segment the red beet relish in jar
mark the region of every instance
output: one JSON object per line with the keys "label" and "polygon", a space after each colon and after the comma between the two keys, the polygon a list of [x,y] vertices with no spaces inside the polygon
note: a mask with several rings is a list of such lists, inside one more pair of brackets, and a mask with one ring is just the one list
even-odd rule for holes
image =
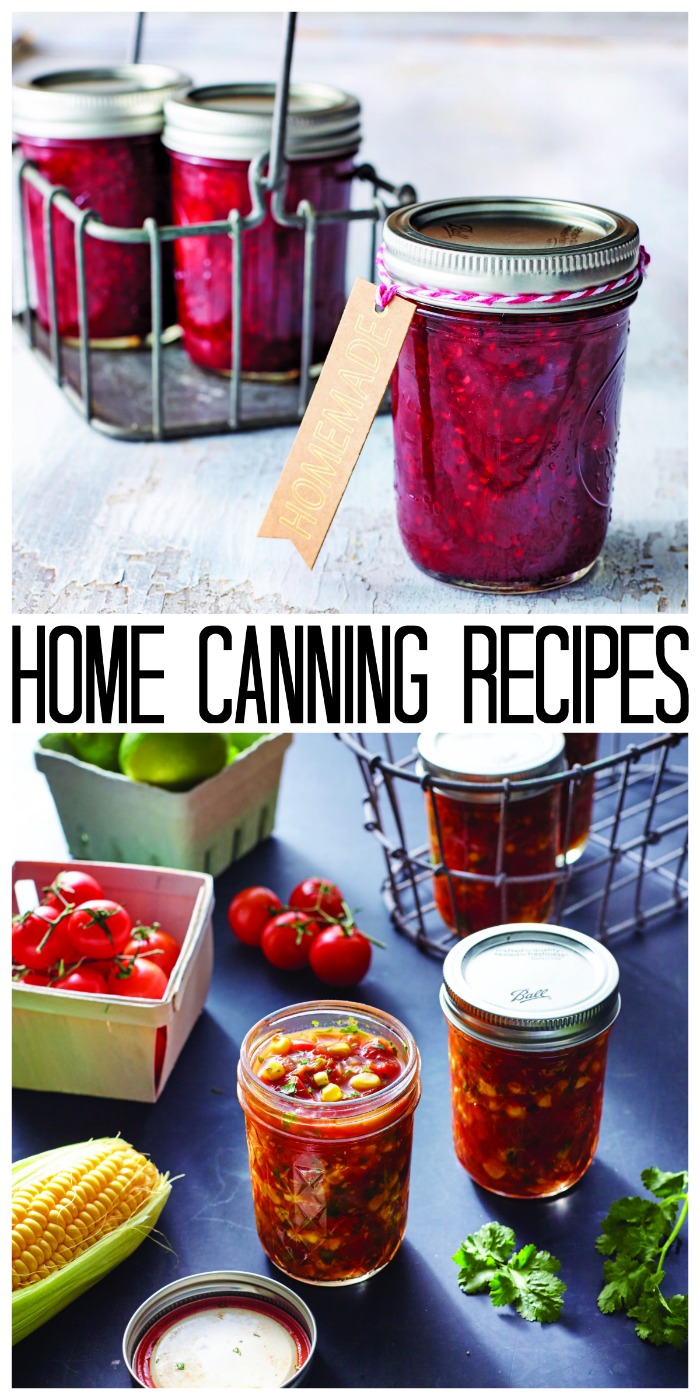
{"label": "red beet relish in jar", "polygon": [[[562,793],[561,831],[562,835],[560,853],[569,865],[577,861],[587,845],[591,824],[595,784],[595,772],[583,777],[576,785],[563,784]],[[566,733],[565,737],[565,756],[568,769],[576,765],[586,766],[595,762],[598,755],[599,735],[594,733]],[[564,853],[564,841],[567,849]]]}
{"label": "red beet relish in jar", "polygon": [[551,780],[565,769],[563,737],[541,730],[499,727],[482,734],[469,729],[456,733],[422,733],[418,738],[419,773],[434,780],[425,792],[431,855],[434,864],[451,872],[434,874],[433,887],[437,908],[448,927],[462,935],[505,921],[545,921],[552,911],[560,836],[560,784]]}
{"label": "red beet relish in jar", "polygon": [[320,1284],[358,1283],[382,1269],[397,1252],[406,1228],[413,1117],[420,1095],[420,1060],[414,1040],[403,1025],[385,1012],[351,1003],[331,1001],[293,1005],[256,1024],[244,1039],[238,1069],[238,1096],[245,1115],[255,1217],[260,1241],[273,1264],[294,1278]]}
{"label": "red beet relish in jar", "polygon": [[[195,89],[167,105],[164,141],[171,155],[174,222],[183,226],[226,220],[233,209],[248,217],[253,209],[251,163],[263,161],[270,151],[275,88],[268,84],[238,84]],[[304,228],[282,226],[271,213],[271,197],[259,183],[256,195],[260,202],[258,222],[242,235],[241,332],[241,368],[248,373],[290,373],[300,370],[304,255]],[[360,144],[360,108],[357,100],[333,88],[312,84],[290,87],[286,156],[288,163],[284,210],[295,215],[301,201],[308,201],[317,212],[349,209],[354,156]],[[176,288],[179,318],[188,355],[200,366],[225,373],[232,369],[232,243],[227,231],[175,241]],[[339,222],[317,226],[314,285],[314,358],[319,361],[327,353],[345,304],[345,271],[347,224]]]}
{"label": "red beet relish in jar", "polygon": [[[619,291],[592,297],[589,290],[635,272],[640,256],[638,229],[631,220],[607,210],[566,202],[515,198],[454,200],[411,206],[391,214],[384,227],[384,262],[389,275],[419,304],[401,351],[392,382],[397,510],[402,540],[413,562],[436,578],[466,587],[507,593],[538,591],[571,583],[588,572],[600,554],[609,522],[630,305],[637,295],[641,272]],[[586,300],[505,304],[492,295],[553,294],[586,291]],[[430,301],[430,290],[479,294],[479,302]]]}
{"label": "red beet relish in jar", "polygon": [[459,1160],[478,1184],[500,1195],[525,1198],[554,1196],[570,1187],[585,1173],[594,1157],[600,1129],[608,1039],[620,1007],[618,964],[605,947],[583,934],[554,926],[510,924],[486,930],[454,947],[445,959],[440,1001],[447,1020],[454,1144]]}
{"label": "red beet relish in jar", "polygon": [[[90,209],[106,225],[118,228],[140,228],[148,217],[166,225],[171,219],[168,162],[160,140],[165,99],[190,81],[169,68],[142,64],[51,73],[13,88],[13,127],[20,139],[22,153],[53,186],[65,189],[81,211]],[[90,342],[141,341],[151,329],[150,255],[148,246],[104,241],[86,233],[84,240]],[[52,213],[58,329],[59,336],[76,340],[80,335],[75,253],[75,223],[55,207]],[[49,328],[49,311],[43,194],[23,181],[37,299],[37,314],[42,327]],[[164,259],[164,326],[173,319],[170,252]]]}

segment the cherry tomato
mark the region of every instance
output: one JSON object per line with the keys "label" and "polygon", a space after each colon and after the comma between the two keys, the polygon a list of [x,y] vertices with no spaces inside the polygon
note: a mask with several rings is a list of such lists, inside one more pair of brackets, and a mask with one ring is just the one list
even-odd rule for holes
{"label": "cherry tomato", "polygon": [[152,959],[165,973],[169,977],[179,957],[180,947],[172,937],[156,924],[151,926],[138,925],[132,931],[131,937],[124,951],[126,956],[145,956]]}
{"label": "cherry tomato", "polygon": [[75,958],[108,959],[122,951],[129,940],[132,929],[132,921],[126,910],[114,901],[103,899],[94,899],[80,905],[66,917],[66,931],[70,948]]}
{"label": "cherry tomato", "polygon": [[340,919],[344,917],[344,902],[342,893],[336,885],[319,877],[310,877],[297,884],[289,898],[289,903],[292,909],[324,914],[333,919]]}
{"label": "cherry tomato", "polygon": [[151,1000],[161,1000],[166,990],[168,979],[164,971],[148,958],[138,956],[134,959],[115,958],[107,983],[108,993],[112,995],[129,996]]}
{"label": "cherry tomato", "polygon": [[46,971],[65,957],[69,947],[67,929],[68,917],[59,913],[54,906],[41,905],[13,922],[12,937],[12,957],[14,962],[26,966],[35,971]]}
{"label": "cherry tomato", "polygon": [[282,904],[276,893],[265,887],[250,887],[238,893],[230,903],[228,913],[229,924],[234,934],[240,941],[249,946],[259,946],[266,925],[277,910],[282,910]]}
{"label": "cherry tomato", "polygon": [[318,923],[302,912],[290,910],[275,917],[266,924],[261,939],[261,948],[268,961],[276,967],[285,970],[296,970],[308,964],[310,946],[319,929]]}
{"label": "cherry tomato", "polygon": [[27,971],[23,977],[19,979],[21,984],[36,986],[48,986],[51,981],[47,973],[32,971]]}
{"label": "cherry tomato", "polygon": [[91,874],[81,871],[61,871],[56,876],[51,885],[45,889],[43,902],[63,911],[69,903],[76,906],[93,899],[101,899],[103,895],[102,887]]}
{"label": "cherry tomato", "polygon": [[312,969],[322,982],[335,986],[346,986],[353,985],[360,981],[368,971],[371,960],[371,943],[357,928],[349,932],[339,925],[331,925],[322,930],[312,942],[309,959]]}
{"label": "cherry tomato", "polygon": [[54,988],[77,992],[99,994],[106,994],[107,986],[104,976],[94,968],[85,966],[75,969],[51,984]]}

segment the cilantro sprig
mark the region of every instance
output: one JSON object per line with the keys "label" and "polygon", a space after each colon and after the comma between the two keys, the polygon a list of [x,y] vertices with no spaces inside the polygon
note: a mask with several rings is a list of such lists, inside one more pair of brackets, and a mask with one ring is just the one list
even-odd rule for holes
{"label": "cilantro sprig", "polygon": [[602,1224],[596,1247],[600,1253],[609,1256],[604,1266],[605,1285],[598,1296],[598,1307],[604,1315],[623,1310],[635,1323],[638,1338],[657,1346],[668,1344],[680,1349],[688,1338],[688,1296],[679,1294],[666,1298],[660,1290],[665,1275],[664,1265],[669,1249],[678,1236],[688,1212],[688,1172],[664,1172],[653,1166],[640,1173],[642,1182],[655,1199],[635,1196],[615,1200]]}
{"label": "cilantro sprig", "polygon": [[495,1222],[489,1222],[467,1238],[452,1257],[459,1268],[458,1285],[466,1294],[489,1293],[494,1307],[512,1305],[523,1319],[544,1323],[556,1322],[561,1313],[566,1285],[557,1275],[561,1264],[555,1257],[531,1244],[516,1250],[514,1231]]}

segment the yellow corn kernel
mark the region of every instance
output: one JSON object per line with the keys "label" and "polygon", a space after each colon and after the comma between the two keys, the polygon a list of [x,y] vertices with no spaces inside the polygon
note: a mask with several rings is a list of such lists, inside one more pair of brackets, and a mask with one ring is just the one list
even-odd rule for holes
{"label": "yellow corn kernel", "polygon": [[496,1096],[497,1091],[494,1086],[487,1082],[483,1078],[479,1077],[477,1081],[477,1088],[480,1093],[485,1096],[490,1097]]}
{"label": "yellow corn kernel", "polygon": [[323,1087],[329,1084],[329,1077],[327,1071],[320,1071],[313,1074],[313,1080],[318,1087]]}
{"label": "yellow corn kernel", "polygon": [[552,1104],[552,1098],[550,1093],[546,1093],[536,1098],[537,1105],[542,1108],[549,1108]]}
{"label": "yellow corn kernel", "polygon": [[351,1048],[346,1040],[337,1040],[329,1043],[323,1047],[323,1052],[334,1057],[342,1057],[350,1053]]}
{"label": "yellow corn kernel", "polygon": [[512,1104],[508,1103],[505,1107],[506,1114],[512,1118],[524,1118],[526,1115],[526,1110],[525,1106],[517,1104]]}
{"label": "yellow corn kernel", "polygon": [[343,1097],[341,1088],[337,1084],[329,1083],[321,1090],[321,1099],[325,1102],[334,1102],[339,1100]]}
{"label": "yellow corn kernel", "polygon": [[485,1160],[483,1164],[487,1173],[492,1179],[499,1180],[506,1174],[506,1168],[494,1158]]}
{"label": "yellow corn kernel", "polygon": [[266,1047],[266,1053],[278,1056],[288,1054],[291,1048],[291,1041],[288,1036],[281,1034],[276,1034],[269,1042]]}
{"label": "yellow corn kernel", "polygon": [[275,1082],[285,1077],[286,1073],[285,1067],[280,1060],[273,1058],[265,1062],[260,1071],[260,1077],[267,1082]]}
{"label": "yellow corn kernel", "polygon": [[379,1088],[382,1082],[379,1076],[369,1071],[365,1071],[354,1075],[350,1081],[351,1087],[357,1090],[373,1090]]}
{"label": "yellow corn kernel", "polygon": [[576,1081],[574,1086],[577,1090],[581,1088],[590,1081],[590,1076],[582,1075]]}

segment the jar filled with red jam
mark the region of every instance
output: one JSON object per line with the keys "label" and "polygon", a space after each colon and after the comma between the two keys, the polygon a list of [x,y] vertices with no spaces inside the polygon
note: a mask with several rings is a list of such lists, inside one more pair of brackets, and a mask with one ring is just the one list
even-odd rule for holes
{"label": "jar filled with red jam", "polygon": [[470,729],[455,733],[422,733],[418,738],[419,772],[424,779],[431,859],[437,868],[432,880],[437,909],[448,927],[462,936],[501,922],[547,920],[553,908],[560,841],[561,783],[553,780],[565,770],[564,737],[541,730],[499,727],[481,734]]}
{"label": "jar filled with red jam", "polygon": [[[562,785],[562,799],[560,855],[565,858],[566,864],[572,864],[579,859],[587,844],[591,825],[595,785],[595,772],[584,776],[577,782]],[[571,769],[576,765],[586,766],[595,762],[598,756],[599,736],[594,733],[566,733],[565,737],[565,755],[567,767]]]}
{"label": "jar filled with red jam", "polygon": [[[50,73],[13,87],[13,127],[19,138],[22,153],[52,185],[66,190],[81,211],[90,210],[108,227],[139,229],[148,217],[166,225],[171,219],[168,160],[161,141],[164,100],[190,82],[170,68],[140,64]],[[139,344],[151,329],[150,247],[105,241],[86,232],[84,239],[89,337],[94,345]],[[74,222],[54,206],[52,217],[58,334],[68,340],[80,339]],[[24,199],[34,274],[38,318],[44,329],[49,327],[44,195],[24,181]],[[171,320],[174,306],[168,306],[171,278],[164,258],[164,324]]]}
{"label": "jar filled with red jam", "polygon": [[337,1285],[361,1282],[379,1271],[393,1258],[405,1233],[414,1112],[420,1096],[420,1059],[413,1037],[399,1021],[382,1011],[350,1002],[305,1002],[282,1010],[256,1024],[243,1041],[238,1069],[238,1094],[245,1116],[255,1217],[261,1244],[274,1264],[293,1278],[317,1284]]}
{"label": "jar filled with red jam", "polygon": [[534,592],[573,583],[589,571],[601,553],[610,516],[629,314],[642,277],[638,228],[630,219],[611,211],[567,202],[517,198],[457,199],[411,206],[391,214],[385,225],[383,259],[388,285],[418,304],[394,372],[392,392],[398,522],[403,542],[414,564],[436,578],[468,588],[507,593]]}
{"label": "jar filled with red jam", "polygon": [[[271,144],[275,87],[269,84],[237,84],[198,88],[167,104],[164,139],[171,156],[174,222],[183,226],[226,220],[232,210],[249,217],[253,208],[252,186],[259,204],[256,223],[242,234],[241,293],[241,368],[246,374],[297,374],[300,367],[304,268],[304,228],[283,226],[271,211],[271,196],[261,185]],[[349,209],[355,155],[360,145],[360,107],[356,99],[324,85],[291,86],[287,122],[285,212],[294,216],[301,201],[308,201],[317,212]],[[204,368],[226,373],[232,369],[232,242],[228,231],[194,238],[179,238],[175,244],[176,288],[179,319],[188,355]],[[315,245],[313,357],[321,361],[327,352],[344,308],[347,222],[318,224]],[[258,162],[256,178],[250,166]]]}
{"label": "jar filled with red jam", "polygon": [[447,1020],[454,1145],[458,1158],[477,1184],[497,1194],[522,1198],[554,1196],[574,1185],[591,1165],[599,1137],[609,1034],[620,1008],[618,964],[606,948],[584,934],[555,926],[511,924],[489,929],[456,945],[445,959],[440,1001]]}

